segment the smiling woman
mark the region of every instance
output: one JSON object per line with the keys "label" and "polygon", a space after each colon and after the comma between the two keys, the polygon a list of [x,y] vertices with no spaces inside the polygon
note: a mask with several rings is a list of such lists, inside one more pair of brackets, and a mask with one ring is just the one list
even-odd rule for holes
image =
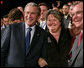
{"label": "smiling woman", "polygon": [[[47,52],[48,60],[45,61],[44,59],[40,58],[39,61],[39,65],[43,66],[48,65],[48,67],[67,67],[68,66],[68,62],[66,61],[68,61],[67,54],[69,53],[71,42],[72,37],[71,36],[67,28],[66,30],[63,26],[64,25],[60,25],[63,24],[62,19],[63,16],[62,15],[59,11],[55,10],[52,10],[52,9],[48,11],[46,19],[47,21],[47,26],[49,31],[48,32],[48,41]],[[44,64],[41,63],[45,62],[44,63]],[[56,54],[53,54],[54,53]]]}
{"label": "smiling woman", "polygon": [[61,30],[62,30],[63,26],[62,19],[63,15],[58,11],[54,10],[49,10],[46,17],[47,21],[47,26],[49,30],[49,31],[54,37],[57,41],[58,42]]}

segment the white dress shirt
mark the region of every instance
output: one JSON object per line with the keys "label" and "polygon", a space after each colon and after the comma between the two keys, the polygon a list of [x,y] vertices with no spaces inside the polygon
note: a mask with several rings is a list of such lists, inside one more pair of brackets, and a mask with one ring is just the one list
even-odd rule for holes
{"label": "white dress shirt", "polygon": [[[33,36],[34,36],[35,29],[35,25],[29,28],[33,29],[31,31],[31,35],[30,44],[31,44]],[[26,28],[30,27],[25,23],[25,36],[26,38],[27,34],[28,29]]]}
{"label": "white dress shirt", "polygon": [[45,31],[46,25],[47,25],[46,20],[44,21],[40,21],[40,27],[42,27]]}

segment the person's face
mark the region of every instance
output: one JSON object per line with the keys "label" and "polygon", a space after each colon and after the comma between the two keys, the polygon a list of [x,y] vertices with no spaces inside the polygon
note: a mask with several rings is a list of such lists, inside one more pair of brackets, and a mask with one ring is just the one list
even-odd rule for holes
{"label": "person's face", "polygon": [[83,29],[83,4],[81,3],[77,5],[73,8],[72,15],[72,23],[78,28]]}
{"label": "person's face", "polygon": [[74,7],[75,6],[70,6],[69,13],[70,17],[72,17],[71,14],[72,16],[72,11]]}
{"label": "person's face", "polygon": [[25,12],[24,16],[25,22],[26,22],[29,27],[30,25],[30,27],[35,25],[37,20],[38,20],[39,14],[38,16],[38,11],[37,7],[33,6],[27,6]]}
{"label": "person's face", "polygon": [[40,6],[41,12],[40,19],[45,19],[47,12],[47,7],[45,6]]}
{"label": "person's face", "polygon": [[71,5],[73,4],[70,2],[68,2],[69,7]]}
{"label": "person's face", "polygon": [[6,26],[8,26],[9,22],[9,19],[7,18],[3,18],[3,21]]}
{"label": "person's face", "polygon": [[71,25],[72,33],[74,34],[74,38],[75,37],[80,34],[81,30],[79,28],[75,28],[77,27],[73,24]]}
{"label": "person's face", "polygon": [[60,21],[52,14],[50,14],[49,16],[48,14],[47,22],[47,26],[49,30],[49,32],[54,33],[58,31],[61,27]]}
{"label": "person's face", "polygon": [[63,14],[66,15],[68,14],[69,10],[68,6],[65,6],[64,4],[63,9]]}
{"label": "person's face", "polygon": [[3,26],[3,20],[1,18],[1,26]]}

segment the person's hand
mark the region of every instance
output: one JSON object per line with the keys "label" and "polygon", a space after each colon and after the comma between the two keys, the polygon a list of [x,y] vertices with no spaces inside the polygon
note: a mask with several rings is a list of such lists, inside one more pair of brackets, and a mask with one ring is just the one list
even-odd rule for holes
{"label": "person's hand", "polygon": [[46,61],[42,58],[39,58],[38,63],[40,67],[43,67],[48,65]]}

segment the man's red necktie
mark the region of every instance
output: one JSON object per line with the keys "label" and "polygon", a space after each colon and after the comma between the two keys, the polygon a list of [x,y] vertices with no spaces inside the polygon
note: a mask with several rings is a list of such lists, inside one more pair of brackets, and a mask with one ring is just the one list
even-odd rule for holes
{"label": "man's red necktie", "polygon": [[79,38],[78,46],[78,48],[83,38],[83,31],[82,31]]}

